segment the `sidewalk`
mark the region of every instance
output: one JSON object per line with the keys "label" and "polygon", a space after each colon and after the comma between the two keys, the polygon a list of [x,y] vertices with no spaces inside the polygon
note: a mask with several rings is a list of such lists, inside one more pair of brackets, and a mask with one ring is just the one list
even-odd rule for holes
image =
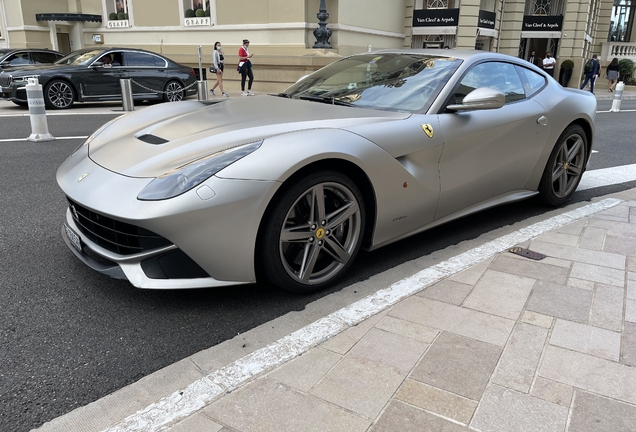
{"label": "sidewalk", "polygon": [[[228,353],[237,344],[263,340],[269,328],[280,328],[280,322],[265,324],[257,335],[240,335],[225,346],[225,351],[212,348],[143,379],[103,399],[45,424],[40,431],[143,431],[166,430],[173,432],[330,431],[602,431],[633,431],[636,420],[636,188],[587,203],[580,203],[507,227],[398,267],[399,279],[384,274],[343,290],[345,297],[361,299],[324,317],[308,305],[306,314],[316,320],[306,325],[299,318],[282,317],[297,324],[298,331],[268,343],[254,344],[251,353],[227,362]],[[515,245],[548,256],[536,261],[508,252]],[[367,297],[357,295],[371,285],[375,286]],[[378,283],[388,287],[375,293]]]}

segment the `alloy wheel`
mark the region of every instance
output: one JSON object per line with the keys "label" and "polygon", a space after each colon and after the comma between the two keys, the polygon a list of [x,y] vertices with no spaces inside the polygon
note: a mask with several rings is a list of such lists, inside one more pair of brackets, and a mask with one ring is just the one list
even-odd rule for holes
{"label": "alloy wheel", "polygon": [[53,107],[58,108],[66,108],[72,105],[74,100],[74,96],[73,89],[66,83],[62,81],[56,81],[50,85],[47,92],[47,96],[50,103]]}
{"label": "alloy wheel", "polygon": [[183,99],[183,87],[180,83],[174,81],[167,84],[166,90],[167,100],[171,102],[180,101]]}
{"label": "alloy wheel", "polygon": [[279,254],[285,270],[292,280],[303,285],[317,285],[333,279],[345,268],[355,252],[361,235],[362,220],[359,204],[353,192],[343,185],[335,182],[326,182],[317,184],[306,190],[292,205],[285,217],[279,239]]}
{"label": "alloy wheel", "polygon": [[567,197],[577,186],[584,169],[585,157],[585,142],[579,133],[573,133],[564,140],[555,159],[552,171],[552,188],[555,195],[559,198]]}

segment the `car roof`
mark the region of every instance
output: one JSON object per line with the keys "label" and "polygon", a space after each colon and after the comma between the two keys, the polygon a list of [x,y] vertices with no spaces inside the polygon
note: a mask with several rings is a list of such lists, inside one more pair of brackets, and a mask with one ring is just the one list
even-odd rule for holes
{"label": "car roof", "polygon": [[[397,54],[409,54],[428,55],[436,57],[440,57],[455,58],[465,60],[472,60],[491,59],[520,61],[519,58],[504,54],[487,51],[475,50],[440,49],[388,49],[371,52],[371,54],[377,53],[380,54],[390,53]],[[361,53],[365,55],[370,53]]]}

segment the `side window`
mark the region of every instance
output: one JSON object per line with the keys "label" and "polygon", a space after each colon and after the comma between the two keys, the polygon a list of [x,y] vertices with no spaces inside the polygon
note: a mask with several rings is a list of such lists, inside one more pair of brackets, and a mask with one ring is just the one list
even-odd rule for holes
{"label": "side window", "polygon": [[126,66],[143,67],[156,67],[159,59],[153,55],[145,53],[127,52],[126,55]]}
{"label": "side window", "polygon": [[52,63],[60,57],[54,53],[40,52],[32,52],[32,56],[34,63],[39,64],[43,64]]}
{"label": "side window", "polygon": [[8,62],[9,62],[11,66],[29,64],[30,62],[28,53],[17,53],[8,57],[3,61]]}
{"label": "side window", "polygon": [[546,83],[546,79],[539,74],[523,67],[517,66],[517,70],[522,80],[526,95],[530,97],[534,95],[544,87]]}
{"label": "side window", "polygon": [[525,95],[524,88],[514,66],[512,64],[500,62],[486,62],[477,65],[470,70],[464,77],[455,91],[455,103],[461,103],[466,95],[477,88],[486,87],[501,91],[505,96],[505,102],[508,103],[524,99]]}

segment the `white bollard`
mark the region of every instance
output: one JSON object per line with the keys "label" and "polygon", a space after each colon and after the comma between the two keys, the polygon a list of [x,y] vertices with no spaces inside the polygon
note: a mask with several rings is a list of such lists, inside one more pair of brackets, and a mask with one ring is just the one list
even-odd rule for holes
{"label": "white bollard", "polygon": [[622,82],[618,82],[615,88],[615,94],[611,109],[608,111],[613,112],[619,112],[620,110],[621,102],[625,84]]}
{"label": "white bollard", "polygon": [[42,87],[39,83],[37,78],[28,78],[28,84],[25,86],[26,90],[32,131],[31,135],[27,138],[30,141],[38,142],[43,141],[50,141],[56,139],[49,133],[45,108]]}

